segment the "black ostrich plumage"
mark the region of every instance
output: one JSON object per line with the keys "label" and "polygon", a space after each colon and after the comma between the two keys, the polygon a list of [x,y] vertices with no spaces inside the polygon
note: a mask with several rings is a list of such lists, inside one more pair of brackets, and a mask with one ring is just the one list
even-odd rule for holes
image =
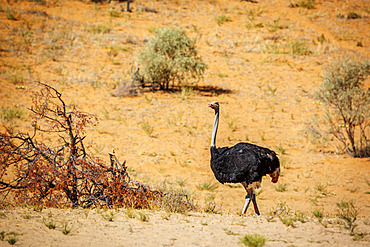
{"label": "black ostrich plumage", "polygon": [[261,180],[263,176],[273,173],[276,169],[280,167],[280,164],[275,152],[269,149],[248,143],[239,143],[231,147],[223,147],[221,148],[211,147],[211,168],[217,180],[222,183],[236,183],[245,182],[248,184]]}

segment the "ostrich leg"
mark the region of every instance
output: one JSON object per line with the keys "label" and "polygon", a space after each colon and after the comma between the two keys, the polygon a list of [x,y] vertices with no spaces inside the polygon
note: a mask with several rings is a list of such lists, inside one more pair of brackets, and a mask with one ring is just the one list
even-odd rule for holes
{"label": "ostrich leg", "polygon": [[245,214],[249,206],[251,200],[252,200],[255,212],[257,215],[261,215],[260,214],[256,201],[255,195],[253,189],[248,189],[247,192],[245,204],[242,211],[242,214]]}
{"label": "ostrich leg", "polygon": [[257,215],[261,215],[260,214],[257,204],[256,199],[254,191],[252,195],[252,200],[254,207],[255,212]]}
{"label": "ostrich leg", "polygon": [[245,214],[249,206],[251,198],[250,199],[250,194],[248,190],[248,195],[247,193],[245,200],[246,198],[245,204],[242,211],[242,214]]}

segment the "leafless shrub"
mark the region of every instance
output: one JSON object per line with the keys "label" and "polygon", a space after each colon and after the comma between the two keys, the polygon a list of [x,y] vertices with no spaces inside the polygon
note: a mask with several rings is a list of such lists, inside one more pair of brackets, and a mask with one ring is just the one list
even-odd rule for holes
{"label": "leafless shrub", "polygon": [[[136,181],[131,180],[126,170],[125,161],[122,165],[112,152],[111,157],[111,166],[107,165],[101,160],[88,153],[83,143],[84,137],[84,128],[88,125],[95,124],[97,120],[95,115],[82,112],[67,106],[57,90],[45,84],[39,83],[43,88],[34,94],[31,110],[34,115],[33,130],[32,135],[21,133],[16,134],[9,130],[0,132],[0,193],[7,193],[14,190],[15,202],[36,205],[42,205],[54,207],[72,207],[111,206],[141,208],[150,208],[153,200],[162,196],[162,193]],[[58,140],[59,145],[53,146],[39,136],[40,131],[51,140]],[[13,180],[6,179],[6,174],[10,171],[14,173]]]}

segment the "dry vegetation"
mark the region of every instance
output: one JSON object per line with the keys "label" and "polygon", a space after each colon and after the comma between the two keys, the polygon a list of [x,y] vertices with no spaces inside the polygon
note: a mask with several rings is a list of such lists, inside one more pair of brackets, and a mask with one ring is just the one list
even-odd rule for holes
{"label": "dry vegetation", "polygon": [[[234,246],[251,243],[270,246],[353,245],[365,246],[369,244],[370,183],[368,158],[352,158],[334,138],[323,141],[308,136],[306,127],[313,117],[324,112],[322,105],[314,98],[314,93],[321,84],[324,68],[344,57],[362,61],[369,58],[369,2],[364,0],[346,1],[303,1],[261,0],[256,2],[232,0],[208,1],[134,1],[131,14],[124,11],[126,3],[92,3],[88,1],[0,1],[0,110],[1,132],[32,133],[31,96],[36,88],[35,80],[45,83],[60,91],[67,106],[98,116],[98,124],[87,126],[84,141],[87,150],[104,164],[110,164],[108,153],[115,149],[116,156],[127,161],[127,172],[134,179],[167,194],[165,200],[152,205],[150,210],[138,210],[130,208],[58,209],[29,204],[15,205],[10,196],[1,201],[0,244],[31,245],[95,245],[107,244],[117,246],[122,244],[155,246],[162,245],[223,245]],[[199,54],[207,66],[202,80],[194,87],[185,87],[174,92],[168,92],[133,89],[126,84],[133,79],[132,67],[155,30],[160,27],[181,27],[189,37],[195,38]],[[209,152],[213,115],[206,105],[214,99],[223,104],[217,144],[224,146],[246,141],[271,148],[278,153],[282,168],[281,178],[277,186],[263,180],[258,196],[261,218],[252,217],[249,210],[246,217],[237,215],[243,206],[245,193],[241,186],[234,184],[218,185],[209,166]],[[197,212],[189,213],[175,203],[183,198],[179,194],[195,201]],[[41,140],[56,147],[62,144],[44,132]],[[368,89],[370,84],[368,79],[364,83]]]}

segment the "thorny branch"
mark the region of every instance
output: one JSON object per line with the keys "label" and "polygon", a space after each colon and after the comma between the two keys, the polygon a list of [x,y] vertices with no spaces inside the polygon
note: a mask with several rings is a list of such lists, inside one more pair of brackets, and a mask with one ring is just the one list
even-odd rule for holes
{"label": "thorny branch", "polygon": [[[34,114],[33,131],[32,136],[23,133],[15,134],[8,130],[0,132],[0,192],[4,200],[11,190],[16,202],[55,207],[90,207],[95,206],[149,208],[153,200],[162,196],[163,193],[131,179],[128,174],[126,165],[120,163],[114,153],[110,153],[111,166],[107,165],[101,160],[88,153],[83,143],[84,137],[84,128],[89,124],[94,124],[97,120],[97,116],[77,111],[74,107],[71,111],[63,100],[61,94],[51,86],[38,82],[41,90],[34,93],[33,104],[30,110]],[[39,131],[47,133],[49,138],[58,140],[61,145],[54,146],[45,143],[44,139],[37,139]]]}

